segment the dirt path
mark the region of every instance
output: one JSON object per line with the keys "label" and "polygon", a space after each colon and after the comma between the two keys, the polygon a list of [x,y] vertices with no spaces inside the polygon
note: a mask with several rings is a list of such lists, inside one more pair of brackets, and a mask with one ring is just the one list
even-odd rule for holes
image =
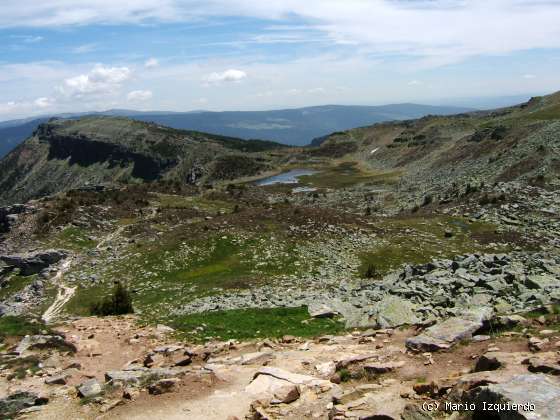
{"label": "dirt path", "polygon": [[75,292],[76,288],[67,286],[62,282],[64,277],[65,272],[67,272],[71,266],[73,261],[73,256],[64,261],[56,275],[52,280],[53,284],[58,284],[59,288],[55,300],[50,307],[46,310],[42,316],[42,320],[47,323],[57,317],[66,303],[71,299]]}
{"label": "dirt path", "polygon": [[167,398],[156,397],[147,395],[142,399],[126,406],[120,407],[101,418],[111,419],[123,419],[146,420],[156,419],[177,420],[181,419],[200,420],[224,420],[231,416],[242,418],[249,412],[249,407],[253,399],[244,389],[250,382],[258,367],[254,366],[233,366],[222,369],[218,374],[225,384],[188,399],[182,393],[172,394]]}
{"label": "dirt path", "polygon": [[[53,284],[58,285],[59,287],[55,300],[51,306],[46,310],[42,316],[42,319],[46,324],[56,318],[61,312],[64,306],[74,295],[77,287],[69,287],[63,283],[64,274],[68,271],[74,261],[74,257],[69,257],[63,264],[55,276],[52,280]],[[120,226],[101,240],[94,249],[99,250],[108,243],[120,235],[126,228],[126,226]],[[151,214],[146,217],[145,220],[153,219],[157,214],[157,209],[153,207]]]}

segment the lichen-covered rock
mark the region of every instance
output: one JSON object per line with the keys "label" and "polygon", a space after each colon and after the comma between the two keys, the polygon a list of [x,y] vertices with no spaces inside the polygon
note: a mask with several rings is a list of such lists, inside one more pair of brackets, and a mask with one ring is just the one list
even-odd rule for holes
{"label": "lichen-covered rock", "polygon": [[419,320],[415,312],[415,307],[409,300],[394,296],[388,296],[376,304],[375,309],[377,316],[377,323],[379,328],[392,328],[404,325],[412,325],[417,324]]}

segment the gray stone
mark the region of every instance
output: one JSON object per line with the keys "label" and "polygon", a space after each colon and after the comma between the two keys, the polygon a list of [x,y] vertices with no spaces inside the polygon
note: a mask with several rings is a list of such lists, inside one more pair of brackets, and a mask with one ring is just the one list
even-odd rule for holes
{"label": "gray stone", "polygon": [[388,373],[393,371],[405,365],[404,360],[399,362],[374,363],[367,364],[364,366],[364,370],[369,373],[378,374]]}
{"label": "gray stone", "polygon": [[413,325],[419,322],[419,320],[415,313],[415,307],[411,302],[402,298],[394,296],[387,296],[375,305],[375,311],[377,314],[377,323],[379,328],[392,328],[404,325]]}
{"label": "gray stone", "polygon": [[559,280],[551,275],[544,274],[542,275],[531,275],[527,277],[527,281],[526,283],[528,288],[535,289],[545,289],[551,287],[560,287],[560,280]]}
{"label": "gray stone", "polygon": [[308,306],[308,311],[310,316],[314,318],[330,318],[334,317],[337,313],[333,309],[326,305],[321,303],[317,304],[311,302]]}
{"label": "gray stone", "polygon": [[94,378],[86,381],[78,386],[78,392],[81,397],[86,398],[92,398],[98,396],[102,393],[102,388],[98,381]]}
{"label": "gray stone", "polygon": [[508,381],[496,384],[476,388],[469,393],[469,399],[477,405],[478,412],[474,414],[481,415],[486,413],[481,409],[483,403],[516,404],[520,406],[527,404],[534,404],[534,410],[524,410],[523,407],[519,409],[504,411],[499,414],[499,419],[521,419],[534,420],[538,419],[543,420],[547,419],[552,420],[558,419],[558,413],[560,413],[560,383],[557,379],[540,374],[526,374],[515,376]]}
{"label": "gray stone", "polygon": [[56,263],[65,258],[68,254],[64,251],[56,250],[47,250],[45,251],[38,251],[33,253],[6,255],[0,256],[0,260],[11,266],[18,268],[22,276],[28,276],[39,273],[44,269]]}
{"label": "gray stone", "polygon": [[184,376],[186,371],[180,368],[154,368],[150,369],[142,367],[128,370],[108,371],[105,374],[105,379],[114,383],[119,383],[138,386],[146,382],[179,377]]}
{"label": "gray stone", "polygon": [[458,342],[465,339],[471,339],[474,333],[482,327],[482,322],[477,322],[471,319],[467,319],[458,317],[453,317],[426,329],[423,333],[417,336],[406,339],[406,347],[411,350],[420,351],[435,351],[449,348]]}
{"label": "gray stone", "polygon": [[50,385],[65,385],[67,382],[67,376],[65,375],[58,375],[56,376],[50,377],[45,380],[45,384]]}

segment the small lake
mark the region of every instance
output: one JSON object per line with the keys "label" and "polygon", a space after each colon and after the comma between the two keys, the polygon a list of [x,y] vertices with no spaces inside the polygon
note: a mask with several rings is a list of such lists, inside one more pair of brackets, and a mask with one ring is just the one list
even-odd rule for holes
{"label": "small lake", "polygon": [[302,176],[315,174],[317,171],[306,169],[295,169],[290,171],[256,181],[255,184],[259,186],[263,186],[277,184],[296,184],[299,182],[298,178]]}

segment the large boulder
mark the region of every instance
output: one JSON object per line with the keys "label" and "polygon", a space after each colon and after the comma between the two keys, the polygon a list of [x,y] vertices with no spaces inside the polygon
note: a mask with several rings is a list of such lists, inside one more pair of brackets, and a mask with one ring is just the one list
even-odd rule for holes
{"label": "large boulder", "polygon": [[532,275],[528,276],[526,284],[531,289],[542,289],[555,288],[560,287],[560,279],[554,276],[546,274],[540,275]]}
{"label": "large boulder", "polygon": [[[490,414],[499,419],[525,419],[529,420],[538,419],[557,419],[560,412],[560,381],[555,378],[540,374],[526,374],[515,376],[508,381],[497,384],[492,384],[473,389],[468,395],[468,399],[475,404],[476,408],[475,416]],[[489,408],[488,404],[506,404],[501,406],[503,411],[487,411],[483,408]]]}
{"label": "large boulder", "polygon": [[308,309],[309,315],[313,318],[331,318],[336,315],[336,311],[326,304],[319,302],[312,302],[308,305]]}
{"label": "large boulder", "polygon": [[481,311],[470,314],[466,314],[460,317],[453,317],[429,327],[421,334],[417,336],[406,339],[406,347],[411,350],[418,351],[436,351],[450,348],[459,341],[472,339],[473,334],[482,328],[484,320],[488,317]]}
{"label": "large boulder", "polygon": [[267,398],[276,403],[290,403],[298,399],[300,395],[299,386],[289,381],[281,379],[268,375],[259,375],[246,387],[245,391],[253,397],[256,398]]}
{"label": "large boulder", "polygon": [[387,296],[377,303],[375,307],[378,327],[383,328],[392,328],[404,325],[412,325],[416,324],[420,321],[415,314],[415,307],[411,302],[402,298],[395,296]]}
{"label": "large boulder", "polygon": [[6,264],[13,267],[18,268],[22,276],[28,276],[40,273],[44,269],[56,263],[65,258],[68,254],[64,251],[58,250],[47,250],[45,251],[39,251],[31,253],[7,255],[0,256],[0,260]]}

